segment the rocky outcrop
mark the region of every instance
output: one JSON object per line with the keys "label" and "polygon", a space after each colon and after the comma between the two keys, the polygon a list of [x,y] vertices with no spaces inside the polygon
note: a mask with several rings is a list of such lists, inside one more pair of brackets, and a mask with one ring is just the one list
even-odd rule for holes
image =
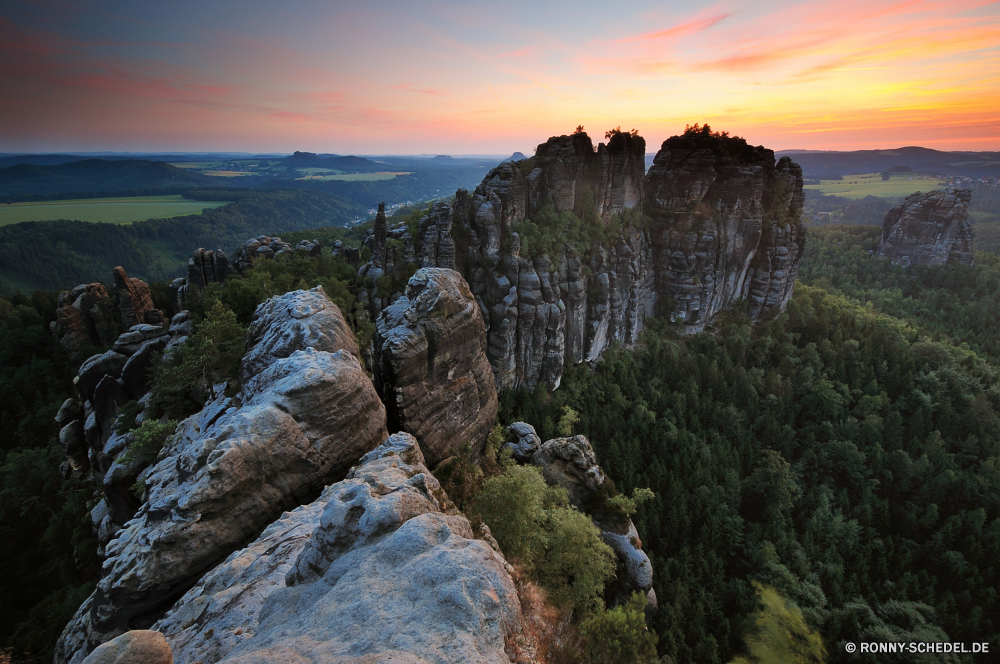
{"label": "rocky outcrop", "polygon": [[534,428],[529,424],[522,422],[515,422],[507,428],[508,439],[513,439],[505,444],[505,449],[509,449],[513,457],[518,461],[522,463],[526,463],[530,462],[531,458],[541,445],[541,441]]}
{"label": "rocky outcrop", "polygon": [[627,601],[635,591],[647,595],[647,609],[653,610],[657,606],[655,593],[652,588],[653,570],[648,557],[642,550],[642,545],[633,522],[608,504],[610,482],[598,464],[591,445],[583,435],[569,438],[559,438],[547,441],[532,455],[531,464],[540,467],[548,485],[563,487],[567,490],[571,503],[581,511],[589,514],[600,531],[602,539],[614,550],[618,563],[618,571],[615,586],[609,590],[617,603]]}
{"label": "rocky outcrop", "polygon": [[[114,278],[114,288],[118,301],[123,329],[128,329],[139,324],[163,322],[162,312],[157,316],[148,284],[138,278],[129,278],[122,266],[116,266],[113,272]],[[147,321],[147,314],[152,314],[152,318]]]}
{"label": "rocky outcrop", "polygon": [[[384,203],[380,203],[373,230],[367,233],[361,244],[371,252],[369,261],[359,267],[358,274],[362,279],[363,289],[360,294],[360,299],[373,320],[378,318],[384,308],[396,300],[400,295],[406,280],[415,267],[416,254],[414,241],[408,228],[405,223],[389,226],[387,222]],[[437,252],[436,245],[429,239],[431,235],[440,239],[448,234],[443,229],[441,232],[429,233],[426,245],[428,249]],[[444,240],[446,246],[440,250],[443,258],[447,251],[447,240]],[[393,284],[401,285],[398,289]]]}
{"label": "rocky outcrop", "polygon": [[99,346],[106,345],[113,337],[118,327],[114,306],[104,286],[100,283],[80,284],[72,290],[60,293],[56,315],[56,330],[61,342],[74,356],[82,345]]}
{"label": "rocky outcrop", "polygon": [[456,511],[429,470],[414,437],[399,432],[361,459],[344,480],[328,487],[317,501],[284,515],[247,547],[233,554],[192,588],[157,625],[172,646],[176,663],[222,662],[509,662],[504,650],[505,638],[521,629],[520,607],[506,562],[485,542],[474,538],[468,521]]}
{"label": "rocky outcrop", "polygon": [[[491,171],[473,193],[459,189],[452,204],[437,203],[420,224],[416,261],[421,266],[451,267],[451,260],[467,280],[483,314],[488,336],[488,356],[499,390],[544,384],[550,389],[558,388],[565,363],[596,362],[611,343],[635,344],[648,316],[666,309],[685,332],[700,331],[722,311],[741,310],[755,320],[777,316],[791,294],[806,236],[800,220],[803,200],[801,170],[787,158],[775,163],[773,152],[717,135],[687,135],[666,140],[648,173],[644,174],[644,139],[620,132],[596,148],[585,133],[556,137],[537,147],[535,157],[519,162],[504,162]],[[588,231],[572,233],[561,218],[553,221],[553,211],[574,212]],[[540,234],[555,238],[544,254],[521,238]],[[652,220],[643,220],[638,213],[645,203]]]}
{"label": "rocky outcrop", "polygon": [[224,283],[230,272],[230,266],[228,258],[221,249],[213,251],[199,247],[188,261],[187,277],[173,280],[169,290],[171,299],[178,310],[186,309],[188,299],[192,296],[202,293],[207,285],[214,283]]}
{"label": "rocky outcrop", "polygon": [[[102,577],[94,594],[81,606],[57,645],[57,662],[79,662],[91,648],[127,630],[148,626],[205,571],[247,540],[254,538],[284,510],[313,499],[327,482],[340,478],[357,458],[386,439],[385,411],[355,355],[356,341],[350,349],[291,348],[297,343],[338,339],[340,329],[306,330],[301,326],[336,324],[321,289],[289,293],[277,304],[259,306],[252,327],[256,332],[243,369],[245,380],[242,392],[234,398],[222,398],[183,422],[161,451],[158,462],[144,477],[146,499],[140,510],[107,545]],[[276,330],[284,325],[295,329],[287,334]]]}
{"label": "rocky outcrop", "polygon": [[645,193],[652,220],[650,230],[656,286],[661,308],[670,308],[670,317],[690,331],[702,330],[722,311],[733,310],[744,300],[753,319],[777,316],[790,296],[805,242],[805,231],[800,221],[803,200],[801,169],[785,156],[776,165],[773,152],[762,147],[753,148],[707,134],[667,138],[646,175]]}
{"label": "rocky outcrop", "polygon": [[971,201],[972,190],[958,190],[934,191],[910,195],[888,212],[883,222],[881,239],[877,252],[878,256],[902,264],[942,265],[952,261],[971,265],[974,259],[972,245],[975,233],[968,221],[968,207]]}
{"label": "rocky outcrop", "polygon": [[486,345],[485,330],[480,310],[465,280],[456,271],[439,268],[421,268],[409,281],[404,295],[383,311],[377,323],[374,343],[374,382],[386,405],[389,429],[409,432],[417,438],[429,462],[434,465],[454,454],[462,443],[469,443],[474,457],[478,457],[495,422],[498,405],[494,381],[485,352]]}
{"label": "rocky outcrop", "polygon": [[148,630],[134,630],[126,633],[100,646],[84,660],[82,664],[174,664],[171,649],[161,633]]}

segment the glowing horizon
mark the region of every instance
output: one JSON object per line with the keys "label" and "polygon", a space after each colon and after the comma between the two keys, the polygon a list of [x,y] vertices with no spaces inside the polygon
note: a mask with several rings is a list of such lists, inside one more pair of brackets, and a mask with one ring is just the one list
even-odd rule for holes
{"label": "glowing horizon", "polygon": [[536,144],[583,124],[596,141],[612,126],[639,130],[651,152],[686,124],[701,122],[774,149],[838,150],[887,149],[913,145],[945,150],[1000,150],[1000,2],[922,0],[821,2],[817,0],[769,2],[661,3],[609,8],[600,4],[506,3],[502,13],[493,4],[430,2],[420,8],[368,2],[364,9],[342,2],[300,2],[291,7],[261,2],[174,3],[142,7],[119,1],[75,3],[41,0],[0,11],[0,152],[186,151],[482,154],[530,153]]}

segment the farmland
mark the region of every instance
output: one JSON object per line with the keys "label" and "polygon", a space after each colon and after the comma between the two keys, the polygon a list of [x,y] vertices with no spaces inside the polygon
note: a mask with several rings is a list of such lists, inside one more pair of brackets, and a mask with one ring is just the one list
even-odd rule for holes
{"label": "farmland", "polygon": [[[390,180],[399,175],[407,175],[412,174],[409,172],[378,172],[374,173],[365,173],[343,174],[334,173],[326,174],[322,174],[318,173],[297,179],[306,180],[335,180],[352,182],[365,181],[369,181]],[[301,171],[319,171],[323,169],[298,169]]]}
{"label": "farmland", "polygon": [[224,201],[205,202],[186,199],[179,195],[109,198],[79,199],[17,203],[0,205],[0,226],[30,221],[76,220],[88,222],[101,222],[121,224],[156,218],[174,217],[200,213],[205,208],[213,208],[225,205]]}
{"label": "farmland", "polygon": [[936,177],[907,173],[893,174],[889,181],[883,181],[881,173],[864,174],[844,176],[844,180],[821,180],[819,184],[806,185],[805,189],[816,191],[825,195],[832,195],[855,199],[861,199],[867,196],[890,198],[900,198],[919,191],[928,191],[945,187]]}

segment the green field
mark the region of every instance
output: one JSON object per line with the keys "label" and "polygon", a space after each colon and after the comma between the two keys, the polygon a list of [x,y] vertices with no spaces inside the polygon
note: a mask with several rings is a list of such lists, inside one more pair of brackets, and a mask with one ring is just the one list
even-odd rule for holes
{"label": "green field", "polygon": [[183,198],[180,194],[163,196],[106,198],[43,201],[8,204],[0,204],[0,226],[30,221],[77,220],[89,222],[102,222],[122,224],[156,218],[173,217],[201,213],[204,208],[213,208],[225,205],[226,201],[195,201]]}
{"label": "green field", "polygon": [[881,172],[868,174],[844,176],[844,180],[821,180],[819,184],[806,185],[805,189],[817,191],[825,195],[833,195],[855,199],[859,199],[869,196],[892,198],[904,197],[918,191],[927,191],[943,188],[947,186],[934,177],[915,174],[893,174],[890,180],[883,182]]}
{"label": "green field", "polygon": [[[298,178],[300,180],[329,180],[352,181],[373,181],[394,179],[398,175],[407,175],[411,172],[380,172],[378,173],[340,174],[322,175],[314,175]],[[305,172],[308,169],[298,169]]]}

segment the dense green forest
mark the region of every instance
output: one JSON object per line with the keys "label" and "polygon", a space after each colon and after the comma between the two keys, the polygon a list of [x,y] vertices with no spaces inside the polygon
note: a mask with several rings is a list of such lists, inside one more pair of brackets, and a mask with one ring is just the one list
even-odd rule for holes
{"label": "dense green forest", "polygon": [[88,223],[76,221],[30,222],[0,227],[0,293],[18,290],[67,288],[79,283],[108,279],[115,265],[122,265],[130,275],[149,280],[171,279],[185,274],[187,260],[198,247],[221,248],[230,256],[248,238],[263,233],[273,234],[320,227],[342,226],[366,213],[361,206],[323,192],[278,190],[237,192],[227,189],[192,192],[185,195],[200,200],[238,199],[222,207],[206,210],[201,214],[125,224]]}
{"label": "dense green forest", "polygon": [[558,391],[503,394],[501,420],[535,422],[543,439],[552,436],[565,406],[581,415],[575,432],[589,436],[602,465],[623,491],[648,486],[657,496],[633,517],[655,568],[654,585],[661,607],[654,621],[660,652],[679,662],[728,662],[742,652],[759,606],[754,581],[774,588],[800,608],[808,624],[822,634],[831,661],[847,661],[843,643],[865,639],[983,641],[1000,639],[1000,389],[996,369],[971,351],[927,338],[913,327],[821,289],[799,284],[784,316],[756,328],[736,319],[713,335],[678,336],[664,323],[655,321],[637,349],[610,351],[592,372],[586,365],[571,368]]}

